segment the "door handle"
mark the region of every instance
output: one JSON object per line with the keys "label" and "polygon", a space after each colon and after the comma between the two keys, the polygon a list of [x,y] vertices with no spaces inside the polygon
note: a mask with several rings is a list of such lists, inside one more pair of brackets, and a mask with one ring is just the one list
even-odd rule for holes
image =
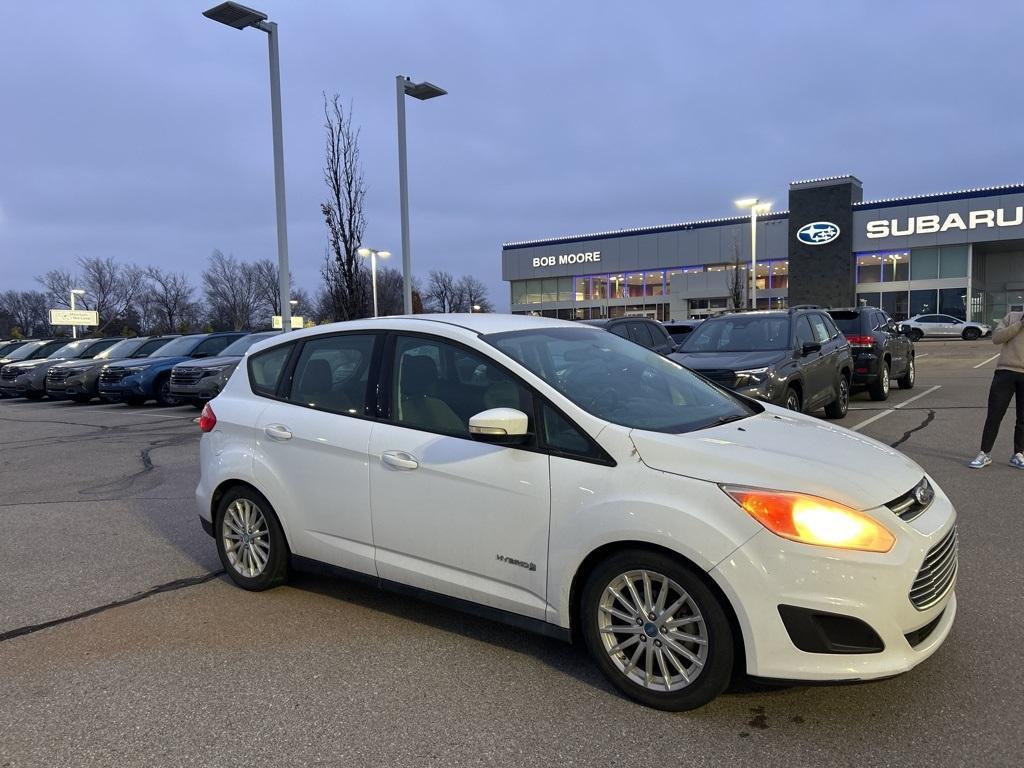
{"label": "door handle", "polygon": [[408,453],[401,451],[384,451],[381,455],[381,459],[384,464],[397,469],[408,470],[413,470],[418,468],[419,464],[415,457]]}
{"label": "door handle", "polygon": [[265,434],[269,437],[276,440],[288,440],[292,438],[292,433],[286,426],[278,424],[271,424],[264,428]]}

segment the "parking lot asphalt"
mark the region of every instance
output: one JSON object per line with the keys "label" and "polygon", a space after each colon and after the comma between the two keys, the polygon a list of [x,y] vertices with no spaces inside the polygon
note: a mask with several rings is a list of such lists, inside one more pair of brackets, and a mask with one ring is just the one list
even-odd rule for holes
{"label": "parking lot asphalt", "polygon": [[1024,473],[1009,467],[1013,408],[1003,424],[991,467],[975,472],[964,465],[977,449],[996,347],[985,340],[920,342],[917,386],[879,404],[857,394],[843,425],[901,448],[935,477],[960,510],[959,618],[938,654],[906,675],[884,681],[848,686],[740,686],[699,711],[669,715],[628,702],[603,681],[582,649],[345,581],[299,574],[288,586],[257,595],[234,588],[222,574],[214,546],[198,525],[194,503],[199,433],[194,410],[6,400],[0,408],[0,766],[111,765],[643,765],[1016,766],[1024,749],[1024,667],[1019,636],[1023,611]]}

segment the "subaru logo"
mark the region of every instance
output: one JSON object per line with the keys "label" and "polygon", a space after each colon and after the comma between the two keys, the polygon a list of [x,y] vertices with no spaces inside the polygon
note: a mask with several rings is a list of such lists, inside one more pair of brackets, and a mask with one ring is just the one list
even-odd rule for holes
{"label": "subaru logo", "polygon": [[928,506],[932,501],[934,496],[934,492],[927,479],[923,479],[915,488],[913,493],[916,502],[921,506]]}
{"label": "subaru logo", "polygon": [[797,239],[804,244],[813,245],[822,245],[833,241],[840,235],[840,228],[834,223],[823,221],[808,223],[800,228],[797,233]]}

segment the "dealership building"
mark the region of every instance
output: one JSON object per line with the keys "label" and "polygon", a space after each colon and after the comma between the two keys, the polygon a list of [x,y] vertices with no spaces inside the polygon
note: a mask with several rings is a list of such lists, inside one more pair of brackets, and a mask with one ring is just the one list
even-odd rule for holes
{"label": "dealership building", "polygon": [[753,291],[759,309],[805,304],[839,307],[861,303],[882,307],[897,319],[928,313],[944,313],[967,319],[991,321],[1011,310],[1024,311],[1024,184],[897,198],[864,200],[862,182],[854,176],[843,176],[792,182],[789,191],[789,210],[756,216],[756,268],[751,269],[751,216],[746,215],[503,244],[502,278],[510,283],[512,311],[574,320],[624,316],[646,316],[665,321],[707,316],[732,308],[737,299],[746,307]]}

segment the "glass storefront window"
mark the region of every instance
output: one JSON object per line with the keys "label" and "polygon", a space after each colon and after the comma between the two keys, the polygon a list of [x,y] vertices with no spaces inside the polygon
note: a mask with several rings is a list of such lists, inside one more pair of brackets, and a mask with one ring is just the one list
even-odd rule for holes
{"label": "glass storefront window", "polygon": [[759,262],[756,266],[756,286],[758,290],[767,290],[769,277],[769,264],[764,262]]}
{"label": "glass storefront window", "polygon": [[894,291],[892,292],[886,292],[881,294],[881,308],[887,312],[894,320],[899,321],[905,320],[909,317],[908,313],[909,305],[909,295],[907,291]]}
{"label": "glass storefront window", "polygon": [[642,297],[644,294],[644,275],[641,273],[631,273],[626,275],[626,282],[628,291],[627,296],[631,298]]}
{"label": "glass storefront window", "polygon": [[771,270],[771,280],[770,287],[773,289],[788,289],[788,261],[770,262]]}
{"label": "glass storefront window", "polygon": [[[929,248],[913,249],[910,272],[910,276],[911,280],[917,280],[934,279],[938,277],[938,249],[933,247]],[[935,312],[935,305],[932,301],[931,311]]]}
{"label": "glass storefront window", "polygon": [[877,292],[870,292],[866,293],[858,293],[856,297],[858,306],[871,306],[876,307],[880,306],[880,300],[881,294]]}
{"label": "glass storefront window", "polygon": [[593,276],[590,281],[591,287],[590,298],[593,300],[600,300],[607,299],[609,294],[609,281],[607,276]]}
{"label": "glass storefront window", "polygon": [[589,299],[590,295],[590,277],[576,277],[575,282],[574,297],[576,302],[581,302]]}
{"label": "glass storefront window", "polygon": [[939,289],[939,313],[951,315],[962,320],[966,319],[966,288]]}
{"label": "glass storefront window", "polygon": [[935,313],[938,311],[937,306],[937,291],[933,289],[927,290],[910,290],[909,316],[914,316],[925,313]]}
{"label": "glass storefront window", "polygon": [[909,280],[910,260],[910,256],[909,252],[890,252],[881,255],[882,271],[882,278],[883,282],[905,281]]}
{"label": "glass storefront window", "polygon": [[939,249],[939,278],[967,277],[968,246],[964,245],[959,246],[944,246]]}
{"label": "glass storefront window", "polygon": [[881,258],[879,254],[859,254],[857,257],[857,274],[856,279],[857,283],[874,283],[881,282]]}
{"label": "glass storefront window", "polygon": [[654,272],[647,272],[645,276],[645,296],[661,296],[665,293],[663,285],[665,272],[660,271]]}
{"label": "glass storefront window", "polygon": [[590,314],[588,319],[604,319],[606,316],[606,312],[604,307],[600,306],[594,306],[589,309]]}
{"label": "glass storefront window", "polygon": [[626,281],[625,276],[620,274],[609,276],[609,294],[608,298],[617,299],[625,298]]}
{"label": "glass storefront window", "polygon": [[525,300],[523,303],[530,304],[540,303],[542,300],[541,287],[542,289],[542,281],[539,279],[533,279],[526,281],[527,285]]}
{"label": "glass storefront window", "polygon": [[553,302],[557,300],[558,278],[546,278],[542,280],[541,294],[543,302]]}
{"label": "glass storefront window", "polygon": [[616,318],[625,316],[625,307],[621,305],[609,307],[608,312],[608,318]]}
{"label": "glass storefront window", "polygon": [[666,272],[665,294],[669,294],[673,293],[672,284],[674,280],[677,284],[673,292],[681,294],[685,292],[685,282],[683,276],[685,270],[679,269],[673,269]]}
{"label": "glass storefront window", "polygon": [[511,304],[522,304],[526,303],[527,287],[527,280],[521,280],[511,282]]}
{"label": "glass storefront window", "polygon": [[573,298],[573,278],[568,277],[557,278],[557,293],[559,301],[571,301]]}

